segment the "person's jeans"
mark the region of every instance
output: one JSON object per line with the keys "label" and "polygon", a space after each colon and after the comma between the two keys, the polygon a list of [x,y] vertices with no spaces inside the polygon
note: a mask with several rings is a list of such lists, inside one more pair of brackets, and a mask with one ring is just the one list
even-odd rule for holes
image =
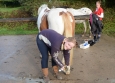
{"label": "person's jeans", "polygon": [[[39,39],[39,33],[36,39],[37,45],[40,52],[42,56],[41,63],[42,68],[48,68],[48,60],[49,56],[48,53],[49,51],[51,55],[51,50],[43,41]],[[53,59],[52,57],[52,66],[56,66],[57,65]]]}
{"label": "person's jeans", "polygon": [[100,32],[96,35],[94,35],[94,40],[95,42],[99,41],[99,40],[101,36],[101,32]]}

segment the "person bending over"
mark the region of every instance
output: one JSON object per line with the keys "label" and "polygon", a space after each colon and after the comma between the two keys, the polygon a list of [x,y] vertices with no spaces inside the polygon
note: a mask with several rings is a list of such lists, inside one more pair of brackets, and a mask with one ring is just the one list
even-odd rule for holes
{"label": "person bending over", "polygon": [[[50,81],[48,75],[48,57],[49,57],[48,53],[50,53],[51,57],[53,70],[55,74],[55,76],[59,79],[63,79],[61,78],[63,77],[59,76],[58,72],[58,68],[59,66],[61,70],[65,71],[65,66],[66,65],[67,66],[69,66],[70,54],[70,52],[69,52],[72,48],[76,46],[76,39],[73,37],[69,37],[67,38],[62,35],[61,35],[55,31],[50,29],[46,29],[46,30],[41,31],[37,36],[36,40],[38,48],[39,49],[42,56],[41,63],[42,71],[44,76],[43,80],[44,78],[45,83],[50,83]],[[63,54],[65,61],[65,65],[63,63],[59,60],[58,55],[60,51],[63,51]]]}

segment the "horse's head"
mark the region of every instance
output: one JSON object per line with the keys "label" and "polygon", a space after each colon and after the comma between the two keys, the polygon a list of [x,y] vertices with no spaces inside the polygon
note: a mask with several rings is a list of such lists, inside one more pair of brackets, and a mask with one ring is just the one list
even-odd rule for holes
{"label": "horse's head", "polygon": [[48,6],[46,5],[48,4],[44,4],[40,6],[38,10],[38,16],[41,11],[46,9],[49,10]]}
{"label": "horse's head", "polygon": [[80,10],[83,14],[88,15],[92,13],[92,10],[86,7],[81,8]]}

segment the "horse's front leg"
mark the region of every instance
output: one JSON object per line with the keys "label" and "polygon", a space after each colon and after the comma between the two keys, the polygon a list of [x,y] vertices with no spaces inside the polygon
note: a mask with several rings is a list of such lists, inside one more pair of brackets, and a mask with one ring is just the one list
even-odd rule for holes
{"label": "horse's front leg", "polygon": [[83,21],[84,28],[84,32],[82,36],[83,38],[85,36],[87,28],[86,21]]}
{"label": "horse's front leg", "polygon": [[90,29],[89,34],[90,39],[91,37],[91,27],[89,23],[89,31]]}

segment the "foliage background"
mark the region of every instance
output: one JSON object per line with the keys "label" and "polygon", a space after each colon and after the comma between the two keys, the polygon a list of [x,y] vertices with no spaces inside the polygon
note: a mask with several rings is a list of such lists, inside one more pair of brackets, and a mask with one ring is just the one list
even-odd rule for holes
{"label": "foliage background", "polygon": [[[48,5],[50,8],[54,6],[57,7],[66,6],[71,8],[75,8],[88,7],[93,11],[95,10],[95,4],[96,0],[0,0],[0,18],[16,18],[31,17],[36,16],[37,18],[38,14],[37,16],[37,11],[40,5],[43,4],[48,4]],[[108,35],[114,36],[115,38],[115,4],[114,6],[115,2],[114,0],[102,0],[102,6],[104,10],[104,17],[103,22],[104,26],[103,33],[107,34]],[[5,34],[9,33],[13,31],[14,33],[20,31],[20,33],[18,34],[30,34],[30,32],[34,34],[36,34],[38,32],[37,25],[35,22],[25,22],[21,23],[17,22],[18,23],[0,23],[0,34]],[[77,24],[76,27],[76,33],[80,33],[80,35],[83,31],[83,29],[84,29],[82,24]],[[21,32],[22,30],[22,33]],[[24,32],[25,30],[25,33]]]}

